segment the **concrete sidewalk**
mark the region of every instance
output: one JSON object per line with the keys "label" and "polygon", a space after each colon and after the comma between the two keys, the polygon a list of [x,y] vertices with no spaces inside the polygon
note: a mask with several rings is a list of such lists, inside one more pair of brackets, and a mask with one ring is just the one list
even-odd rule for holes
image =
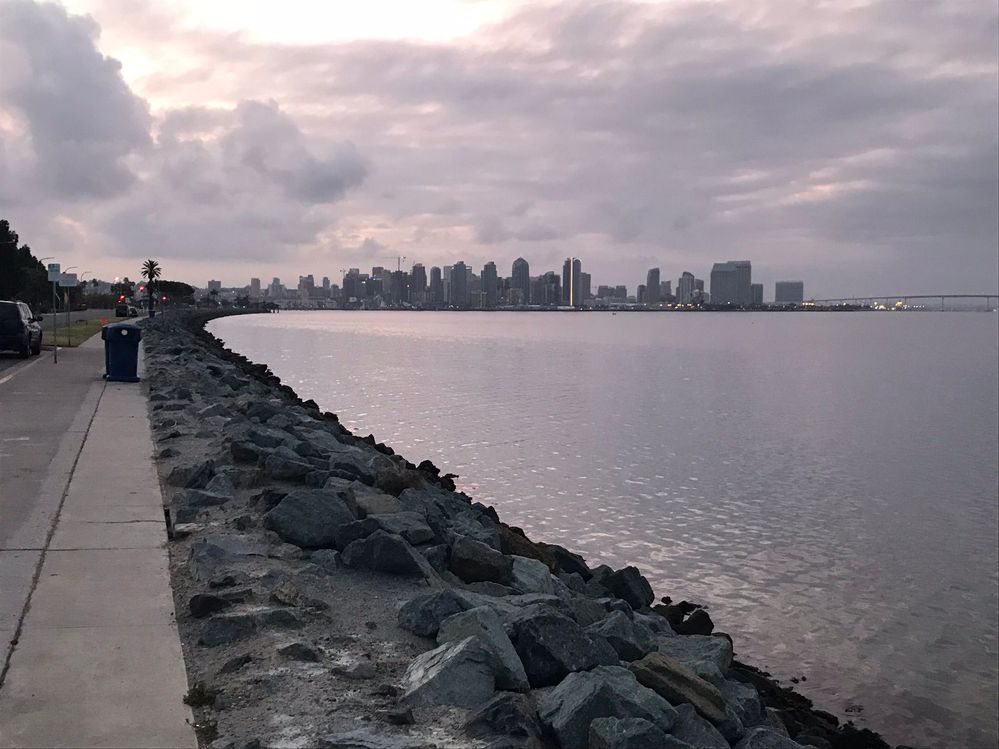
{"label": "concrete sidewalk", "polygon": [[[16,538],[7,538],[1,553],[22,553],[22,563],[41,562],[37,581],[31,580],[27,605],[0,692],[0,747],[197,747],[189,709],[181,702],[188,685],[174,615],[160,486],[152,459],[153,449],[146,400],[140,384],[105,383],[98,377],[103,364],[103,345],[99,336],[80,347],[78,359],[96,351],[93,385],[89,388],[72,423],[78,432],[79,455],[71,462],[73,439],[40,497],[47,511],[22,523]],[[3,579],[23,582],[23,576],[1,555]]]}

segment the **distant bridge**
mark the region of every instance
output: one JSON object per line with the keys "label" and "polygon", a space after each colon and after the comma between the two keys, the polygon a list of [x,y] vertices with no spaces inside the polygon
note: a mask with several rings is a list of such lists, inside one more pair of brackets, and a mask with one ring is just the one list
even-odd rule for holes
{"label": "distant bridge", "polygon": [[845,304],[863,306],[872,306],[877,303],[882,303],[886,306],[891,306],[901,301],[905,306],[909,306],[910,300],[939,300],[941,309],[946,309],[947,300],[983,300],[988,311],[996,308],[992,300],[999,301],[999,294],[900,294],[898,295],[883,295],[861,296],[826,299],[813,299],[808,301],[818,305],[834,305]]}

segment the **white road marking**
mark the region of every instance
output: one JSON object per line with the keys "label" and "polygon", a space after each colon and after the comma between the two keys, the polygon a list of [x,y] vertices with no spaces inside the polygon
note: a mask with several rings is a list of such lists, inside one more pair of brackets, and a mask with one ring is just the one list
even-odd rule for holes
{"label": "white road marking", "polygon": [[17,368],[15,371],[0,379],[0,386],[10,381],[16,376],[42,361],[42,357],[40,356],[33,361]]}

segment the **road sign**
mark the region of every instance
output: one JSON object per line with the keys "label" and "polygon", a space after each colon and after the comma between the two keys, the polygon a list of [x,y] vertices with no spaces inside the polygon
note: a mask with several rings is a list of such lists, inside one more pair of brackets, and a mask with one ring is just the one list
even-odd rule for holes
{"label": "road sign", "polygon": [[79,282],[77,274],[73,273],[64,273],[59,277],[58,282],[60,286],[66,288],[77,287]]}
{"label": "road sign", "polygon": [[60,271],[62,266],[58,263],[51,263],[47,265],[48,277],[48,281],[53,282],[59,282],[61,275]]}

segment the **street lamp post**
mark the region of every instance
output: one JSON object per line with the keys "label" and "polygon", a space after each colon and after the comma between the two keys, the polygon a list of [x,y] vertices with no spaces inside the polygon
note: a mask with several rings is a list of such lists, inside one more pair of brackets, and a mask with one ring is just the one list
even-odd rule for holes
{"label": "street lamp post", "polygon": [[81,297],[80,301],[83,301],[82,297],[85,296],[86,283],[83,280],[84,276],[93,272],[90,270],[85,270],[78,274],[79,283],[83,290],[82,289],[80,293]]}

